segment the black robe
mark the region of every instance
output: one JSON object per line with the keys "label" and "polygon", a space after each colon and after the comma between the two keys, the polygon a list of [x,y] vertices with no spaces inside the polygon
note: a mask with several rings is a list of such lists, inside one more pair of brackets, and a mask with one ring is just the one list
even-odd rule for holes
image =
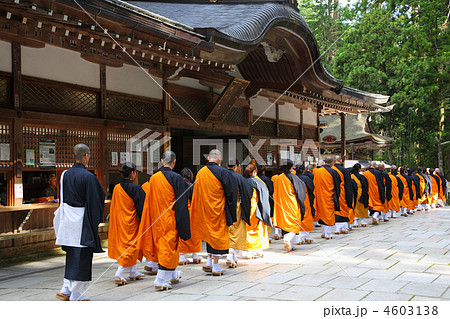
{"label": "black robe", "polygon": [[351,181],[351,176],[349,171],[340,164],[335,164],[334,167],[335,167],[343,174],[344,178],[344,183],[345,197],[346,203],[349,208],[353,208],[353,189]]}
{"label": "black robe", "polygon": [[272,180],[268,177],[264,175],[260,174],[256,175],[265,183],[268,189],[269,193],[270,214],[270,217],[273,217],[274,209],[274,203],[273,199],[274,187]]}
{"label": "black robe", "polygon": [[225,211],[226,215],[227,225],[230,226],[237,221],[236,212],[237,203],[238,197],[238,187],[236,179],[233,176],[232,172],[220,166],[214,162],[207,162],[206,166],[220,182],[224,191],[225,201]]}
{"label": "black robe", "polygon": [[101,249],[100,239],[98,233],[98,227],[103,217],[105,194],[101,185],[96,176],[88,171],[82,163],[76,163],[64,173],[63,184],[63,198],[64,202],[73,207],[85,207],[80,244],[89,247],[95,253],[105,252]]}
{"label": "black robe", "polygon": [[444,198],[446,197],[447,193],[447,180],[444,176],[443,174],[437,173],[435,174],[441,179],[442,185],[443,187],[442,192],[444,196]]}
{"label": "black robe", "polygon": [[266,226],[273,227],[272,223],[270,213],[269,192],[267,187],[264,182],[253,177],[245,178],[251,186],[255,189],[258,195],[258,201],[257,208],[255,214],[257,219],[261,220]]}
{"label": "black robe", "polygon": [[408,185],[409,191],[409,196],[410,200],[414,200],[414,195],[412,187],[412,180],[410,176],[404,173],[401,173],[401,174],[406,180]]}
{"label": "black robe", "polygon": [[385,172],[380,170],[376,170],[383,176],[385,186],[386,198],[387,201],[389,202],[392,198],[392,182],[390,178],[388,173]]}
{"label": "black robe", "polygon": [[146,195],[141,186],[138,185],[133,183],[130,179],[127,178],[121,181],[120,184],[123,189],[129,197],[133,200],[135,204],[136,214],[138,216],[139,222],[140,222],[142,215],[143,208],[145,201],[145,197]]}
{"label": "black robe", "polygon": [[181,239],[186,240],[184,241],[191,239],[190,217],[188,207],[188,195],[186,182],[182,176],[177,173],[172,171],[169,167],[163,167],[159,170],[164,176],[172,187],[176,196],[176,200],[173,206],[173,210],[175,211],[176,228]]}
{"label": "black robe", "polygon": [[404,185],[402,181],[398,176],[394,175],[397,180],[399,192],[398,194],[400,202],[401,201],[403,197],[404,187]]}
{"label": "black robe", "polygon": [[414,175],[410,175],[412,181],[415,185],[416,190],[416,194],[415,194],[417,199],[419,199],[421,197],[420,190],[420,179],[415,173]]}
{"label": "black robe", "polygon": [[305,208],[304,201],[306,198],[306,186],[304,182],[299,178],[295,175],[294,175],[290,172],[284,172],[284,173],[292,184],[294,188],[296,195],[297,201],[301,211],[301,220],[303,221],[305,214]]}
{"label": "black robe", "polygon": [[358,179],[360,182],[362,186],[362,190],[359,202],[363,204],[365,208],[368,208],[369,204],[369,196],[368,192],[369,190],[369,186],[368,182],[366,178],[363,174],[358,173],[354,173],[354,174]]}
{"label": "black robe", "polygon": [[308,177],[313,181],[314,179],[314,174],[309,171],[305,171],[304,175]]}
{"label": "black robe", "polygon": [[315,198],[314,191],[314,187],[315,187],[312,179],[307,176],[306,175],[299,172],[296,172],[296,174],[305,184],[307,188],[308,194],[311,210],[312,216],[315,217],[315,209],[314,202]]}
{"label": "black robe", "polygon": [[340,198],[340,187],[341,179],[339,173],[337,172],[328,165],[323,165],[323,166],[333,178],[334,187],[333,202],[335,207],[335,211],[340,211],[339,196]]}
{"label": "black robe", "polygon": [[232,169],[229,169],[236,182],[238,186],[239,192],[239,196],[241,211],[241,218],[250,226],[251,205],[251,201],[253,194],[253,188],[243,176],[234,172]]}

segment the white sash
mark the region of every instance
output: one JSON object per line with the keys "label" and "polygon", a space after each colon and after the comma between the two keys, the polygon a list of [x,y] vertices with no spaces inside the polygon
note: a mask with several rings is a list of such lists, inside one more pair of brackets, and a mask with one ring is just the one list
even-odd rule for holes
{"label": "white sash", "polygon": [[88,247],[81,245],[80,246],[83,221],[85,209],[84,207],[73,207],[63,202],[63,179],[65,171],[61,174],[60,187],[60,204],[58,208],[54,213],[55,216],[53,220],[54,227],[56,238],[56,245],[62,246],[83,247]]}

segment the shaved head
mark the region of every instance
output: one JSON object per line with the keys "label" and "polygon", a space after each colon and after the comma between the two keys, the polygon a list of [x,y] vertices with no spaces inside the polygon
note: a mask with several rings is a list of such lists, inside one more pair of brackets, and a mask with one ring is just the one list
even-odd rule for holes
{"label": "shaved head", "polygon": [[74,157],[76,161],[81,161],[85,155],[90,153],[90,150],[88,146],[84,144],[80,143],[80,144],[75,145],[73,149]]}
{"label": "shaved head", "polygon": [[334,160],[332,157],[326,157],[324,161],[326,165],[327,164],[331,166],[333,164]]}
{"label": "shaved head", "polygon": [[377,165],[375,161],[371,161],[370,163],[370,167],[372,168],[376,168]]}
{"label": "shaved head", "polygon": [[222,160],[222,155],[219,149],[214,149],[210,151],[208,157],[208,161],[214,162],[220,165],[220,164]]}
{"label": "shaved head", "polygon": [[164,165],[171,164],[176,158],[176,154],[172,151],[165,151],[163,154],[161,161],[162,161]]}
{"label": "shaved head", "polygon": [[336,155],[335,158],[335,163],[341,163],[342,161],[342,157],[340,155]]}

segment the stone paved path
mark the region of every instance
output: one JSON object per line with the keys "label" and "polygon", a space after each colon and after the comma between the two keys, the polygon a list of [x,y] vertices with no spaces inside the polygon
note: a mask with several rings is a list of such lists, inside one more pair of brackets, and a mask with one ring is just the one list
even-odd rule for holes
{"label": "stone paved path", "polygon": [[[282,240],[273,241],[264,258],[256,260],[240,260],[238,269],[229,269],[223,277],[213,277],[204,273],[199,265],[182,266],[183,280],[170,291],[156,292],[152,286],[154,277],[148,276],[142,280],[120,287],[114,286],[113,279],[117,264],[111,267],[112,261],[104,254],[97,254],[94,259],[93,284],[86,294],[93,300],[177,300],[227,301],[242,300],[304,300],[389,301],[450,300],[450,206],[429,213],[419,212],[412,216],[402,217],[377,226],[355,229],[346,235],[338,235],[328,241],[320,238],[320,229],[312,233],[315,244],[296,246],[296,250],[288,253],[283,250]],[[55,294],[60,289],[64,272],[64,257],[57,257],[40,261],[27,263],[0,269],[0,300],[23,300],[56,301]],[[138,269],[143,272],[143,264],[138,264]],[[221,260],[222,267],[226,261]]]}

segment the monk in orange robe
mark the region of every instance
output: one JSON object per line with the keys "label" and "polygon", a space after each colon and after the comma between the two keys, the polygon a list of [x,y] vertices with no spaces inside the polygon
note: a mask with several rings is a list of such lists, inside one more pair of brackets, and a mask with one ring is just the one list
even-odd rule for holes
{"label": "monk in orange robe", "polygon": [[290,174],[294,163],[288,159],[282,167],[283,173],[274,181],[274,226],[279,228],[283,231],[284,247],[287,251],[294,250],[292,246],[295,241],[295,235],[302,230],[300,225],[305,215],[305,208],[304,203],[306,196],[306,186],[304,182],[299,179],[296,175]]}
{"label": "monk in orange robe", "polygon": [[269,248],[268,230],[272,225],[270,214],[269,191],[266,185],[257,175],[258,172],[256,166],[249,164],[245,169],[245,179],[253,188],[253,193],[251,201],[250,224],[246,225],[247,232],[246,241],[247,258],[256,258],[263,257],[263,250]]}
{"label": "monk in orange robe", "polygon": [[435,209],[437,205],[437,202],[439,198],[440,188],[440,180],[438,176],[434,174],[434,169],[432,168],[429,169],[429,174],[428,174],[430,177],[432,182],[432,186],[430,198],[430,205],[432,209]]}
{"label": "monk in orange robe", "polygon": [[230,171],[225,168],[220,166],[222,159],[222,155],[219,150],[215,149],[210,151],[207,164],[197,174],[191,204],[191,216],[193,237],[207,242],[207,256],[206,265],[202,268],[206,272],[211,272],[215,276],[221,276],[226,271],[219,266],[219,257],[228,253],[230,243],[229,228],[233,223],[237,221],[236,214],[236,208],[238,196],[238,186]]}
{"label": "monk in orange robe", "polygon": [[139,185],[132,183],[136,178],[136,167],[134,163],[127,162],[122,165],[121,172],[124,178],[121,182],[114,187],[111,203],[108,236],[108,256],[118,262],[119,266],[115,276],[115,283],[121,286],[129,282],[122,276],[128,272],[130,280],[136,280],[141,279],[145,276],[137,271],[137,260],[142,260],[142,252],[138,249],[136,244],[138,236],[139,226],[145,199],[145,193]]}
{"label": "monk in orange robe", "polygon": [[429,211],[430,208],[429,203],[429,196],[431,193],[431,181],[430,177],[425,174],[424,175],[425,169],[422,167],[418,167],[417,172],[417,176],[419,177],[420,181],[420,189],[421,197],[419,198],[418,205],[418,209],[421,210]]}
{"label": "monk in orange robe", "polygon": [[397,167],[394,165],[392,165],[390,170],[389,177],[391,180],[392,189],[391,193],[392,195],[391,200],[387,203],[389,203],[389,208],[391,216],[391,218],[395,219],[399,216],[396,215],[400,212],[400,203],[403,196],[404,187],[403,184],[402,180],[397,176]]}
{"label": "monk in orange robe", "polygon": [[250,225],[251,211],[256,211],[256,192],[248,182],[248,180],[241,175],[241,166],[238,160],[230,157],[226,165],[232,176],[235,179],[238,186],[238,198],[236,206],[236,221],[229,228],[230,243],[229,246],[229,252],[226,259],[226,265],[230,268],[237,268],[237,256],[247,249],[247,225]]}
{"label": "monk in orange robe", "polygon": [[[201,263],[202,258],[198,254],[202,249],[202,244],[201,240],[192,238],[186,241],[181,239],[179,245],[180,256],[179,261],[179,265],[187,265],[188,261],[185,256],[186,253],[192,253],[192,263],[197,264]],[[180,172],[186,183],[188,200],[188,207],[190,211],[190,205],[192,200],[193,188],[192,184],[194,180],[194,176],[192,171],[188,168],[185,168]]]}
{"label": "monk in orange robe", "polygon": [[305,207],[305,216],[300,225],[302,229],[297,236],[297,244],[301,244],[305,243],[309,244],[313,241],[309,233],[314,230],[314,219],[316,215],[315,204],[316,201],[315,196],[315,190],[313,180],[305,174],[307,171],[304,164],[296,165],[296,175],[305,183],[307,190],[305,199],[304,203]]}
{"label": "monk in orange robe", "polygon": [[379,221],[380,212],[382,212],[385,208],[384,204],[386,199],[386,194],[385,189],[384,178],[376,168],[377,164],[373,160],[370,164],[370,166],[364,173],[369,185],[369,206],[370,212],[372,216],[372,225],[378,225]]}
{"label": "monk in orange robe", "polygon": [[414,207],[415,188],[413,184],[414,183],[411,177],[407,174],[408,172],[406,168],[404,167],[400,167],[400,175],[405,186],[406,200],[405,198],[404,202],[406,206],[403,210],[402,216],[408,216],[408,214],[413,214],[414,210],[413,205]]}
{"label": "monk in orange robe", "polygon": [[409,209],[408,209],[410,198],[410,185],[409,187],[410,182],[408,182],[407,175],[403,172],[405,172],[405,168],[404,167],[400,167],[397,175],[400,179],[402,181],[404,192],[403,190],[403,195],[400,201],[400,208],[401,216],[407,217]]}
{"label": "monk in orange robe", "polygon": [[439,177],[440,179],[440,185],[441,185],[437,203],[440,207],[444,207],[445,205],[447,193],[447,180],[443,174],[442,174],[440,169],[436,167],[435,171],[435,175]]}
{"label": "monk in orange robe", "polygon": [[410,203],[411,207],[409,208],[414,212],[416,212],[418,205],[419,198],[421,197],[420,192],[420,181],[419,177],[415,174],[415,168],[409,168],[408,171],[408,175],[410,178],[413,191],[413,199]]}
{"label": "monk in orange robe", "polygon": [[[146,272],[147,270],[149,275],[156,275],[158,270],[158,263],[154,260],[158,260],[157,259],[153,254],[153,252],[148,249],[143,248],[145,249],[142,249],[143,255],[145,258],[145,264],[144,269]],[[143,191],[145,192],[146,196],[148,196],[150,184],[148,180],[142,186]],[[145,201],[143,211],[148,211],[148,205],[147,201]],[[151,232],[147,232],[144,236],[151,236]]]}
{"label": "monk in orange robe", "polygon": [[[273,239],[278,240],[282,238],[282,233],[281,229],[277,228],[278,227],[273,227],[274,234]],[[276,171],[278,172],[271,177],[272,185],[274,185],[275,181],[279,176],[280,175],[278,171]],[[272,225],[273,223],[273,214],[272,216]],[[273,208],[273,212],[275,209],[276,208]],[[272,196],[273,198],[273,194],[272,192]],[[274,205],[275,207],[275,204]]]}
{"label": "monk in orange robe", "polygon": [[335,211],[340,211],[339,203],[340,191],[340,185],[341,181],[339,175],[331,166],[334,162],[333,158],[327,156],[323,166],[316,170],[314,174],[314,185],[316,193],[316,213],[318,216],[318,222],[322,228],[322,238],[328,239],[332,238],[331,234],[332,228],[335,223]]}
{"label": "monk in orange robe", "polygon": [[[332,168],[339,174],[341,180],[340,187],[340,193],[339,202],[340,210],[335,212],[335,234],[347,234],[349,230],[350,215],[353,215],[352,208],[353,210],[353,191],[350,173],[347,169],[342,166],[342,160],[341,156],[335,156],[335,162]],[[354,218],[352,217],[352,223]]]}
{"label": "monk in orange robe", "polygon": [[355,200],[354,209],[353,209],[355,217],[353,227],[367,227],[367,224],[365,220],[368,216],[369,198],[368,191],[369,187],[368,182],[364,175],[360,173],[361,169],[361,164],[357,163],[352,167],[351,174],[351,178],[355,181],[356,185],[356,192],[354,192]]}
{"label": "monk in orange robe", "polygon": [[139,230],[140,237],[139,242],[139,248],[149,252],[145,256],[152,256],[158,264],[158,270],[154,284],[155,290],[167,290],[172,288],[171,284],[178,283],[181,277],[181,271],[176,270],[179,260],[179,239],[187,240],[191,238],[189,213],[188,206],[187,185],[183,178],[178,174],[173,171],[176,160],[176,155],[171,151],[165,151],[161,161],[164,166],[155,174],[149,179],[149,191],[146,201],[145,209],[142,216],[141,226]]}

